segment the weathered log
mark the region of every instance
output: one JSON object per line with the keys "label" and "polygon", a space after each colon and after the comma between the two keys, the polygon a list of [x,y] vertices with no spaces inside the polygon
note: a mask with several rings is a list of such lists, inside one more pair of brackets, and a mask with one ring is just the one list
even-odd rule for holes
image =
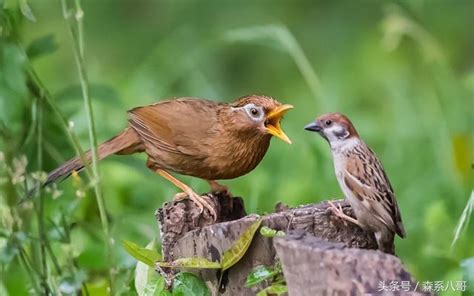
{"label": "weathered log", "polygon": [[[160,224],[162,243],[163,256],[166,260],[170,261],[180,258],[196,256],[218,261],[222,253],[233,245],[243,232],[258,218],[255,214],[236,220],[214,224],[207,211],[200,214],[193,203],[187,200],[177,202],[173,201],[157,211],[157,218]],[[348,247],[371,249],[376,249],[377,245],[372,234],[368,234],[355,225],[346,223],[330,213],[327,202],[318,204],[303,206],[263,216],[262,224],[271,228],[287,232],[295,230],[300,230],[328,241],[339,242]],[[221,287],[217,287],[221,275],[212,270],[196,271],[206,281],[214,295],[219,290],[224,295],[254,295],[255,291],[245,287],[246,277],[253,267],[260,265],[270,265],[274,263],[276,254],[272,239],[256,235],[249,249],[243,258],[222,277]],[[210,201],[215,205],[219,217],[218,222],[225,220],[233,220],[228,217],[236,218],[245,214],[242,199],[238,198],[231,199],[222,194],[209,194]],[[344,202],[336,201],[337,206],[340,202],[345,214],[352,215],[350,206]]]}
{"label": "weathered log", "polygon": [[348,247],[341,243],[328,242],[305,233],[299,233],[273,239],[274,245],[281,262],[289,294],[293,296],[334,295],[431,295],[413,291],[417,286],[416,282],[406,270],[399,259],[392,255],[376,250],[366,250]]}
{"label": "weathered log", "polygon": [[163,257],[167,261],[173,260],[173,246],[177,240],[190,231],[200,229],[217,223],[235,220],[246,216],[244,205],[242,198],[238,197],[233,198],[224,192],[217,192],[213,193],[203,194],[209,199],[209,203],[215,208],[218,217],[215,222],[206,208],[203,212],[190,200],[186,199],[164,203],[162,208],[158,209],[155,214],[156,218],[159,223]]}

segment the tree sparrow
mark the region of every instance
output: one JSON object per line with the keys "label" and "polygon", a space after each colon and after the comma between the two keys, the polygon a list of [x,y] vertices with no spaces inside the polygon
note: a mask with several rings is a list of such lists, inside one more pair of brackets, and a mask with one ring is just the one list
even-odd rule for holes
{"label": "tree sparrow", "polygon": [[343,213],[341,207],[337,208],[330,202],[332,212],[337,216],[353,223],[370,232],[374,233],[380,250],[393,254],[394,252],[393,246],[394,234],[398,234],[402,238],[406,237],[399,210],[392,187],[379,160],[375,154],[364,142],[359,136],[351,122],[345,115],[338,113],[329,113],[319,117],[313,122],[305,126],[305,130],[317,132],[330,143],[337,179],[344,194],[351,206],[357,220]]}

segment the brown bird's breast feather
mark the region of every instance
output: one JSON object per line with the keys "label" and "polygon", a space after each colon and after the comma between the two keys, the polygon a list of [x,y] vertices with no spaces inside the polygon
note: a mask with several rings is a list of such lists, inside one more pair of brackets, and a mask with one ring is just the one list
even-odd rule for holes
{"label": "brown bird's breast feather", "polygon": [[174,100],[165,101],[152,105],[133,109],[129,111],[129,124],[140,136],[149,157],[148,163],[155,169],[161,168],[183,174],[211,180],[236,178],[249,172],[260,162],[268,148],[270,140],[270,136],[251,135],[247,137],[236,131],[229,114],[226,110],[230,109],[228,105],[209,101],[190,98],[183,98]]}

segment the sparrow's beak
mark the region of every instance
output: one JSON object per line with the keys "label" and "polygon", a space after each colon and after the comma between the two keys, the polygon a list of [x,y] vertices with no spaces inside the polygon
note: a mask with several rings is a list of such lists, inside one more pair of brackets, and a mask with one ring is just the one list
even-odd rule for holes
{"label": "sparrow's beak", "polygon": [[320,133],[322,131],[322,127],[318,124],[320,123],[314,122],[312,122],[308,124],[303,128],[306,130]]}
{"label": "sparrow's beak", "polygon": [[268,114],[265,123],[265,127],[268,133],[279,138],[285,142],[289,144],[293,143],[291,141],[281,128],[280,122],[283,116],[288,110],[293,108],[293,106],[288,104],[287,104],[282,105],[277,107]]}

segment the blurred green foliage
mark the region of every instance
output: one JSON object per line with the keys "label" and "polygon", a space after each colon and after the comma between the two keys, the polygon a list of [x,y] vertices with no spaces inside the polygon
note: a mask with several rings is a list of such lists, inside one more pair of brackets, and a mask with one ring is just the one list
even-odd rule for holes
{"label": "blurred green foliage", "polygon": [[[474,126],[474,28],[472,21],[473,1],[210,1],[144,1],[88,1],[82,3],[84,14],[85,53],[99,141],[107,140],[127,126],[126,109],[172,97],[191,96],[227,101],[251,93],[271,95],[296,107],[286,115],[283,127],[293,141],[291,147],[275,139],[264,160],[252,173],[235,180],[225,181],[235,195],[243,196],[249,213],[270,213],[278,200],[293,206],[342,196],[334,175],[329,148],[323,140],[303,130],[304,125],[320,114],[332,111],[344,112],[352,119],[362,137],[382,160],[397,195],[408,237],[397,241],[397,253],[419,281],[458,280],[462,278],[460,262],[474,255],[474,225],[468,214],[457,242],[452,246],[455,229],[473,188]],[[33,267],[40,259],[40,247],[29,241],[38,241],[37,204],[17,205],[18,199],[26,194],[20,177],[26,172],[20,156],[27,155],[27,172],[52,169],[76,153],[51,105],[39,99],[45,90],[67,120],[74,122],[73,133],[79,137],[83,148],[89,148],[87,121],[74,59],[72,42],[58,1],[2,1],[0,5],[7,7],[0,14],[0,187],[0,243],[2,264],[0,294],[25,295],[32,285],[19,257],[21,252],[31,255]],[[58,185],[63,195],[52,200],[52,193],[44,192],[44,211],[50,244],[59,264],[71,267],[55,285],[62,292],[80,288],[85,278],[90,295],[106,294],[107,272],[112,263],[118,284],[115,291],[131,290],[135,261],[125,253],[120,242],[126,239],[145,245],[159,234],[153,212],[177,190],[147,169],[143,155],[127,157],[113,156],[101,162],[101,184],[106,201],[114,251],[114,263],[107,260],[97,206],[85,179],[68,180]],[[200,192],[208,191],[207,184],[194,178],[179,177]],[[35,76],[43,84],[39,89],[31,86]],[[17,184],[12,184],[13,176],[19,177]],[[85,197],[77,197],[84,190]]]}

